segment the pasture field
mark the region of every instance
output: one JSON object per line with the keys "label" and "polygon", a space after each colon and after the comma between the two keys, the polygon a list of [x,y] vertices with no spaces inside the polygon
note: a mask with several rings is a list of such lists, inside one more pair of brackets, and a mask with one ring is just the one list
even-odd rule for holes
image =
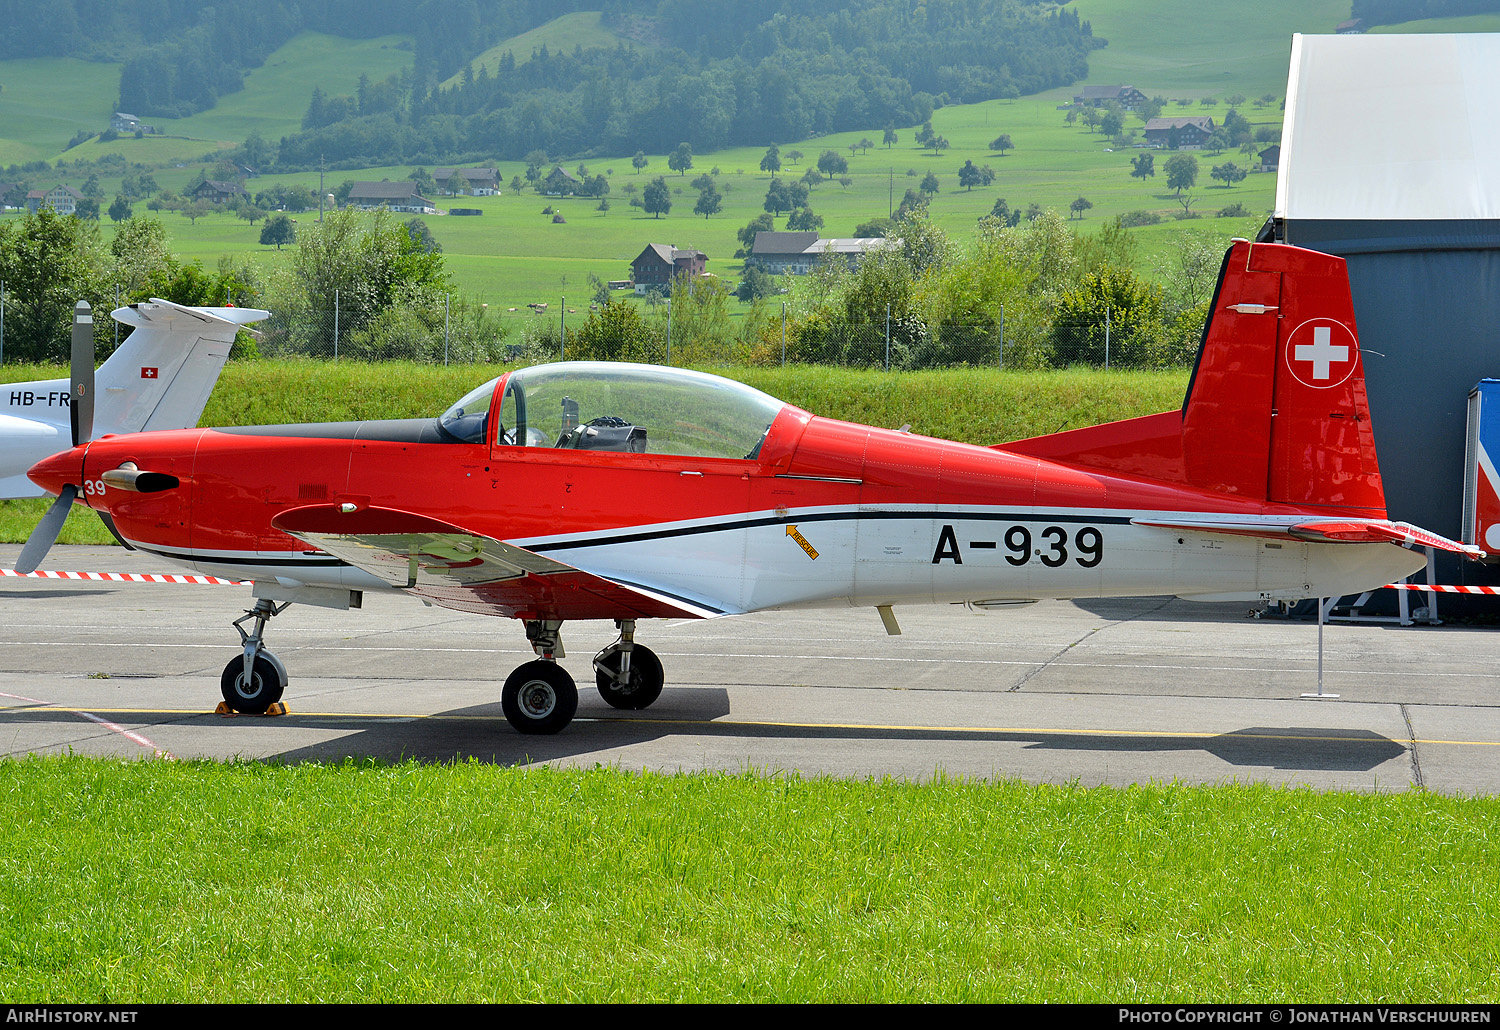
{"label": "pasture field", "polygon": [[1329,34],[1350,15],[1349,0],[1263,0],[1251,5],[1228,0],[1155,0],[1149,7],[1133,0],[1079,0],[1074,6],[1081,18],[1090,22],[1095,36],[1107,39],[1110,45],[1089,55],[1089,84],[1132,84],[1147,94],[1221,97],[1238,92],[1252,97],[1267,93],[1285,95],[1292,33]]}
{"label": "pasture field", "polygon": [[674,775],[484,765],[132,762],[67,757],[0,761],[3,890],[0,992],[26,1003],[525,1001],[1125,1002],[1493,1003],[1500,992],[1500,867],[1491,860],[1500,814],[1496,800],[1424,793],[1320,793],[1260,786],[1091,788],[998,782],[804,779],[763,773]]}
{"label": "pasture field", "polygon": [[[933,129],[951,142],[939,155],[916,146],[912,127],[899,128],[897,144],[850,152],[861,139],[880,140],[880,130],[837,134],[782,148],[783,177],[798,178],[827,150],[837,151],[848,163],[848,187],[829,179],[813,189],[810,207],[825,220],[823,236],[850,236],[860,222],[887,215],[931,170],[941,185],[929,208],[932,219],[960,242],[1001,197],[1013,208],[1034,204],[1064,212],[1081,195],[1095,205],[1074,226],[1086,234],[1116,215],[1139,210],[1158,212],[1164,223],[1133,230],[1141,241],[1141,271],[1150,276],[1184,226],[1227,239],[1253,234],[1272,208],[1275,174],[1253,173],[1236,185],[1224,188],[1209,177],[1212,165],[1232,161],[1244,169],[1251,160],[1237,151],[1196,154],[1200,168],[1191,208],[1205,217],[1181,223],[1172,219],[1183,207],[1165,184],[1165,151],[1113,150],[1108,138],[1062,121],[1067,90],[1031,97],[944,108],[933,113]],[[649,242],[700,249],[709,256],[709,270],[736,283],[742,271],[736,232],[761,213],[770,175],[758,169],[765,147],[729,149],[697,157],[687,175],[669,172],[665,155],[648,155],[649,166],[637,173],[626,156],[567,162],[610,177],[609,211],[592,198],[560,198],[510,190],[510,179],[525,172],[521,162],[499,162],[506,184],[500,197],[434,198],[440,207],[478,208],[480,216],[437,215],[423,218],[443,248],[445,264],[461,292],[503,309],[571,295],[586,302],[588,274],[605,280],[629,278],[629,263]],[[260,228],[227,213],[209,214],[192,223],[178,214],[162,213],[175,252],[211,266],[223,255],[255,255],[258,260],[285,261],[287,254],[258,244]],[[658,174],[673,188],[673,210],[659,219],[628,204]],[[693,215],[695,176],[715,170],[723,208],[710,218]],[[326,173],[327,190],[347,179],[405,179],[411,165]],[[956,174],[966,160],[993,168],[998,176],[989,187],[960,188]],[[279,182],[318,188],[317,171],[252,179],[246,186],[254,192]],[[1279,127],[1280,109],[1246,107],[1245,114],[1256,127]],[[1153,154],[1157,175],[1144,181],[1130,176],[1133,157]],[[194,170],[186,167],[157,175],[161,185],[182,187]],[[1248,218],[1214,219],[1218,209],[1239,203],[1252,213]],[[987,147],[1002,132],[1011,134],[1015,147],[1002,157]],[[794,165],[787,156],[795,149],[804,155]],[[295,215],[299,222],[317,218],[315,212]],[[114,228],[106,219],[101,229],[107,238]],[[1141,120],[1131,117],[1127,127],[1142,128]],[[119,182],[103,181],[111,195]],[[547,207],[566,220],[556,224]]]}
{"label": "pasture field", "polygon": [[[1181,405],[1188,372],[1131,372],[1076,369],[1042,372],[963,369],[898,373],[804,366],[761,368],[705,369],[733,378],[817,414],[892,428],[910,423],[916,433],[985,445],[1167,410]],[[506,366],[455,365],[446,367],[393,362],[239,361],[228,363],[199,423],[205,427],[435,416],[474,386],[505,371]],[[0,542],[23,543],[50,504],[49,500],[0,501]],[[76,505],[65,523],[61,543],[110,544],[114,540],[90,511]],[[66,376],[66,371],[48,366],[0,365],[0,383]]]}

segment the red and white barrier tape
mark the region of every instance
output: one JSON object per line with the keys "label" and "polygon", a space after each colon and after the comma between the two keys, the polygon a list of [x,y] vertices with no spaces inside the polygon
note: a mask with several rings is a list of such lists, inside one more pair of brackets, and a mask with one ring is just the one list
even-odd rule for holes
{"label": "red and white barrier tape", "polygon": [[1500,586],[1433,585],[1403,583],[1399,584],[1390,584],[1384,588],[1395,589],[1402,589],[1418,591],[1482,595],[1500,595]]}
{"label": "red and white barrier tape", "polygon": [[239,581],[200,575],[109,573],[38,570],[24,575],[10,569],[0,568],[0,577],[31,578],[169,584],[208,585],[251,585],[251,581]]}

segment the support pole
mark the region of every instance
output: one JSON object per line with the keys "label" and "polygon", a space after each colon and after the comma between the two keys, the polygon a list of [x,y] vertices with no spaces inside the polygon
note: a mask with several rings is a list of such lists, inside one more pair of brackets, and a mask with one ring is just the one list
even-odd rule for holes
{"label": "support pole", "polygon": [[1318,615],[1318,646],[1317,673],[1317,693],[1301,693],[1302,699],[1329,700],[1338,700],[1341,695],[1323,692],[1324,632],[1326,605],[1327,598],[1320,597],[1317,601]]}

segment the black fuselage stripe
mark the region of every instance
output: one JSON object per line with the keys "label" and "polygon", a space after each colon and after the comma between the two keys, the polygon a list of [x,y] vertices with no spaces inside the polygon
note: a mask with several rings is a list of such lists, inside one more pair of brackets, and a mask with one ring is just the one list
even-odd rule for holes
{"label": "black fuselage stripe", "polygon": [[835,521],[880,521],[903,520],[956,522],[1057,523],[1102,525],[1130,525],[1132,520],[1127,516],[1095,516],[1050,513],[1045,515],[1014,512],[990,512],[982,513],[939,511],[935,512],[838,512],[766,517],[733,522],[722,522],[698,526],[625,533],[526,546],[526,549],[537,553],[587,547],[602,546],[745,529]]}

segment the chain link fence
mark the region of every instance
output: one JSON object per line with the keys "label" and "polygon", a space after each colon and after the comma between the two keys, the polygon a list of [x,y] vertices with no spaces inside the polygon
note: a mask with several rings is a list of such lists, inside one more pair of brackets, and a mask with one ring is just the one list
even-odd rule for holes
{"label": "chain link fence", "polygon": [[[397,361],[438,364],[507,363],[530,364],[561,360],[624,360],[682,366],[811,364],[890,371],[966,367],[1038,369],[1077,366],[1128,369],[1162,369],[1190,364],[1197,349],[1197,327],[1118,325],[1110,315],[1091,323],[1030,322],[1017,318],[986,324],[927,324],[913,316],[855,324],[819,315],[797,318],[783,315],[727,319],[708,324],[677,318],[665,307],[646,312],[612,336],[593,322],[588,308],[492,313],[469,305],[460,310],[445,302],[391,308],[352,326],[349,312],[331,304],[326,310],[276,311],[244,337],[240,352],[264,357]],[[59,339],[58,354],[66,354],[66,339]],[[0,306],[0,335],[4,332],[4,309]]]}

